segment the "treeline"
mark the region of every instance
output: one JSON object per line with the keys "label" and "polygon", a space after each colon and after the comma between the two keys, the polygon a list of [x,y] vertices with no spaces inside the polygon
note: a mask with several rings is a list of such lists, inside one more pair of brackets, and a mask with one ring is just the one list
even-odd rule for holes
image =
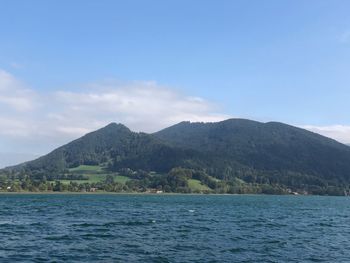
{"label": "treeline", "polygon": [[[115,181],[113,174],[108,174],[102,182],[89,182],[87,177],[82,175],[72,174],[61,175],[60,180],[50,180],[45,177],[37,178],[32,176],[20,174],[0,175],[0,191],[15,192],[25,191],[34,192],[92,192],[99,191],[124,193],[131,192],[151,192],[178,193],[196,193],[231,194],[294,194],[333,195],[343,195],[349,192],[345,187],[326,185],[322,186],[309,184],[301,185],[299,183],[294,187],[288,187],[282,184],[272,182],[272,180],[256,182],[262,178],[245,178],[246,180],[235,178],[228,180],[219,180],[210,176],[203,171],[183,168],[173,168],[169,173],[163,174],[157,174],[141,170],[135,171],[128,168],[119,169],[119,174],[126,176],[130,179],[124,184]],[[200,190],[191,188],[189,185],[189,179],[194,179],[209,187],[208,190]],[[80,180],[67,183],[60,182],[61,180]]]}
{"label": "treeline", "polygon": [[[188,180],[195,179],[209,187],[208,192],[219,193],[282,193],[296,192],[301,193],[338,195],[343,194],[350,184],[350,148],[324,137],[301,129],[278,123],[262,123],[246,120],[233,119],[217,123],[181,123],[154,134],[134,133],[123,125],[111,124],[97,131],[93,132],[57,149],[45,156],[30,162],[0,170],[8,184],[13,184],[13,188],[19,187],[24,190],[33,189],[56,189],[64,191],[83,191],[82,183],[86,189],[95,188],[105,191],[148,191],[155,189],[165,192],[191,192],[196,191],[188,185]],[[96,165],[106,168],[103,172],[110,173],[119,173],[132,179],[122,186],[110,179],[97,185],[90,182],[84,175],[70,172],[74,168],[82,165]],[[62,180],[79,180],[79,187],[73,184],[69,188],[55,183]],[[30,187],[26,186],[25,180],[31,181]],[[149,172],[154,170],[157,174]]]}

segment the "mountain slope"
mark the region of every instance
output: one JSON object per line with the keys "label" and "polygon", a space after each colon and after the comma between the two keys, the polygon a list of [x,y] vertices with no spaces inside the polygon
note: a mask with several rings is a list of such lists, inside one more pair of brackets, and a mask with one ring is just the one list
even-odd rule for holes
{"label": "mountain slope", "polygon": [[55,150],[48,154],[35,160],[16,166],[7,168],[7,170],[24,171],[37,177],[45,176],[56,177],[63,173],[69,168],[76,167],[80,165],[102,165],[108,167],[112,170],[126,167],[135,169],[156,170],[163,172],[168,172],[173,166],[181,166],[181,160],[185,159],[186,151],[168,146],[167,144],[148,134],[131,132],[128,128],[121,124],[112,123],[105,127],[94,132],[92,132]]}
{"label": "mountain slope", "polygon": [[218,123],[195,123],[183,122],[156,133],[156,137],[173,145],[206,153],[211,162],[212,166],[217,167],[220,171],[216,176],[231,176],[237,174],[237,169],[245,169],[247,174],[253,170],[261,172],[299,173],[337,182],[350,182],[350,148],[329,138],[298,128],[277,122],[262,123],[241,119],[231,119]]}
{"label": "mountain slope", "polygon": [[36,160],[5,169],[12,174],[24,173],[38,179],[49,176],[53,179],[58,178],[70,168],[82,165],[98,165],[112,171],[119,171],[126,167],[133,170],[154,171],[163,174],[168,173],[172,168],[179,167],[188,168],[228,182],[232,182],[238,179],[251,184],[266,184],[281,185],[292,188],[305,189],[316,187],[340,186],[345,187],[350,184],[350,148],[331,139],[299,128],[276,122],[263,123],[241,119],[232,119],[216,123],[197,123],[183,122],[153,134],[137,133],[131,131],[123,125],[113,123],[101,129],[86,135]]}

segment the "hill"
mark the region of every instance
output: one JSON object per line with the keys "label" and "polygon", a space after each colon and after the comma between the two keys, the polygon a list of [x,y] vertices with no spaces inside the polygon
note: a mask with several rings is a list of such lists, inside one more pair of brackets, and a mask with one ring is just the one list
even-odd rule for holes
{"label": "hill", "polygon": [[[156,133],[156,137],[173,145],[187,149],[194,149],[206,154],[207,159],[207,169],[216,168],[211,173],[220,178],[225,179],[235,176],[249,178],[250,174],[254,177],[259,174],[260,178],[251,178],[255,180],[262,180],[261,176],[266,179],[290,185],[289,181],[293,176],[300,177],[302,174],[305,180],[309,177],[315,180],[321,179],[334,184],[349,182],[350,178],[350,148],[336,141],[300,128],[276,122],[263,123],[242,119],[232,119],[217,123],[197,123],[183,122]],[[302,183],[299,177],[298,182]],[[306,180],[305,184],[309,184]]]}
{"label": "hill", "polygon": [[81,165],[97,165],[102,166],[110,170],[115,170],[123,168],[143,169],[148,171],[155,170],[162,172],[168,172],[172,167],[181,166],[181,160],[185,159],[186,153],[191,151],[174,148],[161,141],[155,137],[145,133],[138,133],[130,131],[127,127],[121,124],[111,123],[105,127],[90,133],[55,150],[48,154],[33,161],[27,162],[20,165],[7,168],[4,170],[17,171],[23,171],[37,178],[44,176],[55,178],[66,172],[71,168],[77,167]]}
{"label": "hill", "polygon": [[[101,129],[86,135],[36,160],[2,170],[2,174],[12,178],[26,179],[41,181],[45,179],[50,181],[61,180],[67,181],[94,178],[94,183],[100,183],[108,178],[112,182],[118,178],[130,189],[136,190],[159,189],[166,191],[187,191],[276,193],[292,191],[307,192],[317,194],[342,194],[350,183],[350,148],[329,138],[292,126],[275,122],[264,123],[241,119],[231,119],[216,123],[197,123],[183,122],[153,134],[131,132],[125,125],[113,123]],[[77,168],[86,166],[99,167],[97,175],[77,173]]]}

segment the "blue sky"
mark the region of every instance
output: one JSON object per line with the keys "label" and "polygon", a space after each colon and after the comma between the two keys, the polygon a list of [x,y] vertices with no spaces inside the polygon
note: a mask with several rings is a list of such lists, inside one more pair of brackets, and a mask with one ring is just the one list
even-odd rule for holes
{"label": "blue sky", "polygon": [[[136,130],[152,131],[173,123],[183,117],[192,120],[218,120],[227,117],[239,117],[265,121],[280,121],[308,128],[345,142],[350,141],[349,87],[350,81],[350,2],[337,0],[233,1],[118,1],[112,0],[90,1],[42,1],[0,0],[0,81],[0,85],[6,86],[0,94],[0,117],[17,132],[7,131],[0,135],[0,152],[15,151],[30,152],[37,143],[29,134],[17,130],[43,130],[45,126],[53,126],[50,114],[63,119],[53,131],[47,131],[36,153],[41,154],[64,142],[109,121],[124,122]],[[112,108],[115,104],[131,100],[138,104],[138,99],[158,97],[158,93],[162,94],[157,101],[150,101],[154,107],[154,112],[146,117],[130,110]],[[99,109],[99,114],[79,122],[80,117],[87,112],[75,114],[72,110],[92,105],[88,98],[100,96],[99,101],[110,103],[110,107]],[[178,106],[165,116],[161,116],[159,122],[148,125],[146,121],[158,118],[157,111],[162,111],[173,99]],[[147,100],[142,100],[140,111],[148,111]],[[65,137],[56,130],[74,131]],[[183,111],[176,117],[175,111]],[[70,114],[74,117],[69,123]],[[190,106],[193,101],[195,110]],[[15,102],[14,97],[21,99]]]}

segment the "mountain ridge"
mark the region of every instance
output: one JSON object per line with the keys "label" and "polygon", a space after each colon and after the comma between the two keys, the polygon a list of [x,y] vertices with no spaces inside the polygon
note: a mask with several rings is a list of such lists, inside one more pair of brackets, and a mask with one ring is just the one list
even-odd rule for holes
{"label": "mountain ridge", "polygon": [[350,148],[334,140],[312,132],[286,124],[278,122],[269,122],[265,123],[244,119],[229,119],[224,121],[207,123],[199,122],[182,122],[150,134],[132,131],[123,124],[111,123],[104,127],[88,134],[56,149],[50,153],[35,160],[4,169],[8,173],[17,174],[21,173],[40,180],[42,177],[56,179],[65,174],[71,169],[80,165],[96,165],[105,167],[108,171],[115,172],[127,169],[165,174],[178,167],[200,172],[217,179],[229,182],[238,179],[250,184],[265,184],[280,185],[284,187],[309,189],[313,187],[324,188],[330,186],[340,186],[344,187],[350,183]]}

